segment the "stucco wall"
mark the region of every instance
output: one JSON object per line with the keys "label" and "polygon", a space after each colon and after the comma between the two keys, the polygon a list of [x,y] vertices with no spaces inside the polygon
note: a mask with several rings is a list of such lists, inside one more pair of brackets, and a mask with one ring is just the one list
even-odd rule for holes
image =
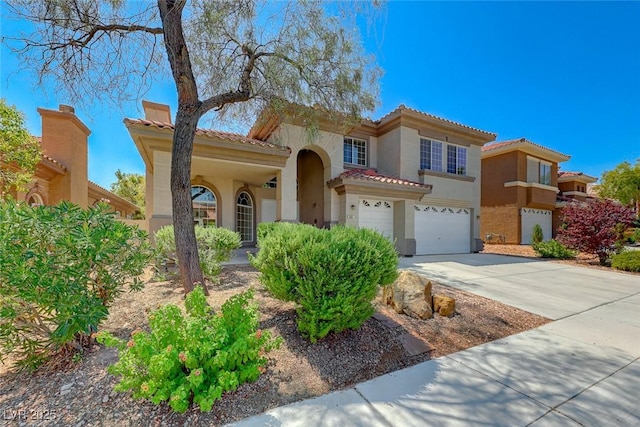
{"label": "stucco wall", "polygon": [[396,128],[378,137],[377,146],[378,150],[377,161],[378,171],[382,174],[399,176],[401,160],[399,143],[401,139],[401,128]]}

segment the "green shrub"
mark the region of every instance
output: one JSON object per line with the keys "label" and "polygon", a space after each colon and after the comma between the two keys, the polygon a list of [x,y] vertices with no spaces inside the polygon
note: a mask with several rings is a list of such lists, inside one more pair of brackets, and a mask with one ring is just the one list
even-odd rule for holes
{"label": "green shrub", "polygon": [[323,237],[323,231],[311,225],[304,224],[282,223],[260,223],[258,227],[258,245],[260,249],[256,256],[249,255],[249,259],[253,266],[261,272],[261,281],[274,297],[284,301],[293,301],[297,299],[296,278],[299,268],[297,257],[301,249],[308,245],[314,245],[317,240]]}
{"label": "green shrub", "polygon": [[270,332],[258,329],[258,318],[257,307],[251,303],[253,296],[252,290],[232,297],[224,303],[219,313],[215,315],[207,303],[202,287],[198,286],[185,297],[186,316],[176,305],[165,305],[149,315],[150,332],[136,332],[128,342],[116,338],[108,333],[102,332],[98,335],[98,341],[108,346],[118,348],[119,360],[108,369],[110,373],[121,377],[115,391],[132,391],[134,398],[147,399],[157,405],[166,400],[174,412],[186,412],[192,402],[198,405],[201,411],[209,411],[214,403],[226,391],[234,390],[242,383],[254,381],[258,378],[267,362],[265,354],[280,345],[281,339],[272,339]]}
{"label": "green shrub", "polygon": [[559,242],[555,240],[545,241],[547,242],[534,243],[532,246],[537,255],[543,258],[570,259],[576,257],[576,251],[569,249],[565,246]]}
{"label": "green shrub", "polygon": [[[195,226],[195,231],[201,268],[205,278],[212,281],[216,279],[222,268],[222,263],[230,260],[233,254],[233,250],[241,247],[241,238],[239,234],[228,229],[224,228]],[[172,262],[178,265],[173,226],[169,225],[161,228],[154,234],[157,253],[156,268],[166,265],[167,262]]]}
{"label": "green shrub", "polygon": [[621,270],[635,272],[640,272],[640,251],[633,250],[629,250],[612,256],[612,267]]}
{"label": "green shrub", "polygon": [[534,244],[543,242],[544,238],[543,230],[539,224],[535,224],[532,231],[532,243]]}
{"label": "green shrub", "polygon": [[346,329],[357,329],[375,312],[371,303],[377,294],[378,286],[392,283],[397,277],[397,254],[393,245],[383,236],[372,230],[338,226],[328,230],[321,230],[309,225],[282,224],[271,228],[269,232],[260,242],[260,250],[255,258],[251,258],[252,264],[262,272],[261,281],[276,298],[297,302],[298,328],[302,334],[314,342],[333,332],[340,332]]}
{"label": "green shrub", "polygon": [[298,254],[299,273],[296,277],[298,328],[302,334],[314,342],[333,332],[337,333],[347,329],[357,329],[375,313],[372,303],[376,296],[379,285],[391,284],[397,277],[397,254],[394,247],[386,238],[371,230],[340,227],[335,227],[329,232],[325,232],[325,238],[315,244],[303,247]]}
{"label": "green shrub", "polygon": [[12,353],[17,358],[19,367],[34,369],[54,354],[82,350],[84,344],[89,343],[89,336],[108,315],[108,307],[127,285],[132,290],[139,290],[143,285],[137,278],[153,257],[146,233],[117,220],[113,214],[107,213],[109,207],[105,204],[86,210],[67,202],[54,206],[31,207],[13,202],[0,203],[0,358]]}

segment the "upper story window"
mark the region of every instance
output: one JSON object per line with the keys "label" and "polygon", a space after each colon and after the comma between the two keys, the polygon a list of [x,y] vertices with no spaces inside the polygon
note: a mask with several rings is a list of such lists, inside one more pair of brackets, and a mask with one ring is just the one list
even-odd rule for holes
{"label": "upper story window", "polygon": [[527,157],[527,182],[533,183],[537,183],[547,185],[551,185],[551,163],[538,159],[531,157]]}
{"label": "upper story window", "polygon": [[453,145],[447,145],[447,172],[452,174],[461,175],[466,175],[467,167],[467,150],[465,147],[461,147]]}
{"label": "upper story window", "polygon": [[367,144],[366,140],[364,140],[348,137],[344,137],[344,163],[356,165],[361,166],[367,166],[367,154],[366,152]]}
{"label": "upper story window", "polygon": [[[467,148],[458,146],[424,138],[420,138],[420,169],[424,169],[439,172],[445,172],[458,175],[466,175],[467,169]],[[446,151],[446,159],[443,157]]]}
{"label": "upper story window", "polygon": [[420,143],[420,169],[426,169],[441,172],[443,171],[442,152],[442,142],[421,138]]}

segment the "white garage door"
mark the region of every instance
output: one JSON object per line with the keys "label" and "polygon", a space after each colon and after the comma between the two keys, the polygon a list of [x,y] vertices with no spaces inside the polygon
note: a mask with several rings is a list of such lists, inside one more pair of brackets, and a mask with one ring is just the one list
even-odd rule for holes
{"label": "white garage door", "polygon": [[545,241],[552,239],[552,211],[539,209],[521,208],[521,244],[531,244],[533,229],[536,224],[540,225],[542,229]]}
{"label": "white garage door", "polygon": [[376,230],[391,240],[393,240],[393,202],[383,200],[361,199],[359,209],[359,227],[375,229]]}
{"label": "white garage door", "polygon": [[439,206],[415,205],[415,228],[416,250],[417,255],[438,254],[467,253],[471,252],[470,247],[470,210],[465,208],[454,208]]}

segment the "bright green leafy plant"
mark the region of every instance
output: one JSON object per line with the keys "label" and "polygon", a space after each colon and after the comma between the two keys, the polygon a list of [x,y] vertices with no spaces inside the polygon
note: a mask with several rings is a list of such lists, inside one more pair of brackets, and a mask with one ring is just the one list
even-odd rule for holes
{"label": "bright green leafy plant", "polygon": [[138,278],[152,258],[152,251],[145,232],[117,220],[113,214],[107,212],[109,208],[105,203],[86,210],[65,201],[57,206],[43,206],[31,207],[10,201],[0,204],[0,358],[10,354],[17,358],[19,367],[34,369],[54,354],[71,354],[81,350],[89,341],[90,335],[108,315],[108,308],[124,289],[139,290],[143,285]]}
{"label": "bright green leafy plant", "polygon": [[347,329],[357,329],[372,316],[374,310],[372,304],[380,285],[384,286],[393,282],[397,276],[397,253],[392,243],[383,236],[372,230],[337,226],[329,230],[322,230],[306,225],[280,224],[263,233],[259,241],[260,251],[251,261],[255,267],[261,271],[261,281],[277,299],[297,302],[298,328],[302,334],[314,342],[333,332],[337,333]]}
{"label": "bright green leafy plant", "polygon": [[[222,267],[222,263],[230,260],[233,254],[233,250],[241,247],[241,238],[239,234],[230,230],[225,228],[196,226],[195,231],[201,268],[205,277],[209,280],[215,280],[220,273]],[[161,227],[154,235],[156,244],[157,253],[156,268],[163,266],[169,261],[178,264],[173,225]]]}
{"label": "bright green leafy plant", "polygon": [[555,240],[550,240],[545,242],[533,243],[532,247],[539,257],[545,258],[566,259],[571,259],[576,257],[576,251],[570,249],[565,246],[561,243]]}
{"label": "bright green leafy plant", "polygon": [[640,272],[640,251],[634,250],[628,250],[612,256],[611,262],[612,260],[611,267],[621,270],[633,272]]}
{"label": "bright green leafy plant", "polygon": [[201,411],[209,411],[224,392],[234,390],[242,383],[254,381],[258,378],[267,362],[266,353],[279,346],[282,339],[272,339],[270,332],[258,329],[258,317],[257,308],[252,302],[253,290],[232,297],[223,305],[219,313],[215,314],[207,304],[202,287],[198,286],[185,297],[186,315],[175,305],[166,305],[149,315],[150,332],[137,332],[126,342],[102,331],[98,336],[98,341],[112,347],[118,347],[120,361],[108,368],[110,373],[121,376],[117,391],[133,391],[133,398],[145,398],[156,404],[166,400],[173,410],[180,413],[185,412],[193,402],[198,405]]}

